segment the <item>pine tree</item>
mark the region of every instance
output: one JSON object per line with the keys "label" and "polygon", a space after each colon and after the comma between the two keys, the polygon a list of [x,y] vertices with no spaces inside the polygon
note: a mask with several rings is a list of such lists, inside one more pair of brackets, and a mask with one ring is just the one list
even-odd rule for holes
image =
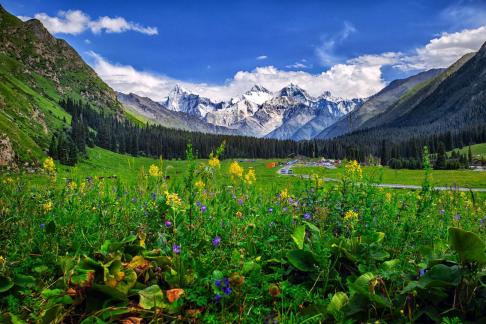
{"label": "pine tree", "polygon": [[435,166],[436,169],[445,169],[446,167],[446,163],[447,159],[446,154],[445,144],[441,141],[438,145],[438,149],[437,158]]}

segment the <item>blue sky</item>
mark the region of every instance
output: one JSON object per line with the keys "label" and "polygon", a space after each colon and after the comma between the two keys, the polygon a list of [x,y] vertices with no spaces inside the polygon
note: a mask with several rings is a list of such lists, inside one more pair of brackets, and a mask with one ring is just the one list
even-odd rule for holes
{"label": "blue sky", "polygon": [[[335,94],[348,97],[369,95],[393,79],[410,75],[422,70],[446,65],[466,52],[478,49],[486,36],[481,27],[486,25],[486,1],[305,1],[187,1],[104,1],[9,0],[1,2],[7,10],[24,19],[37,16],[55,36],[66,39],[107,82],[118,90],[135,92],[160,99],[174,83],[181,83],[188,89],[216,98],[235,95],[253,81],[262,83],[269,88],[277,88],[284,83],[295,79],[296,83],[315,94],[327,87]],[[434,38],[445,44],[455,43],[454,48],[445,48],[447,58],[425,57],[432,53],[421,53]],[[326,82],[314,79],[320,74],[335,70],[334,74],[326,74]],[[350,84],[341,86],[343,76],[348,76]],[[348,66],[358,66],[350,76]],[[375,69],[362,76],[366,67]],[[234,87],[242,78],[247,82]],[[125,84],[117,74],[128,80]],[[356,83],[361,77],[363,84]],[[454,40],[443,39],[444,35]]]}

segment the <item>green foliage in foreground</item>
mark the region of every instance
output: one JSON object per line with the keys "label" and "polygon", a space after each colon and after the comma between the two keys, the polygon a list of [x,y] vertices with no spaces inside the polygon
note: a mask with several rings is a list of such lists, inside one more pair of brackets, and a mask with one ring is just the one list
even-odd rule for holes
{"label": "green foliage in foreground", "polygon": [[121,179],[86,177],[82,172],[60,187],[52,170],[41,185],[29,183],[29,177],[4,176],[0,192],[0,252],[0,310],[2,322],[28,321],[100,323],[125,320],[133,322],[143,319],[148,322],[198,320],[209,323],[224,322],[319,322],[369,322],[480,321],[486,318],[485,218],[486,200],[471,194],[431,191],[426,182],[421,192],[400,191],[389,193],[362,180],[359,164],[348,164],[341,181],[334,186],[324,186],[318,178],[296,183],[296,187],[259,185],[263,181],[257,170],[255,180],[237,164],[217,164],[190,160],[177,176],[165,177],[166,166],[159,162],[132,174],[135,181],[127,183]]}

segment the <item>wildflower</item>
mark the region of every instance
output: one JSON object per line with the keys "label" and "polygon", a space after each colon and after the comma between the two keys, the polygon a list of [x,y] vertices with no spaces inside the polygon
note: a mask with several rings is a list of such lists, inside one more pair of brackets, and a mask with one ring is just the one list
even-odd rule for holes
{"label": "wildflower", "polygon": [[215,302],[219,302],[221,300],[222,296],[218,293],[217,293],[214,298]]}
{"label": "wildflower", "polygon": [[77,186],[76,182],[72,181],[70,181],[67,186],[69,190],[73,190],[72,191],[76,189],[77,187]]}
{"label": "wildflower", "polygon": [[285,200],[289,198],[288,190],[286,189],[284,189],[281,193],[280,191],[279,197],[281,200]]}
{"label": "wildflower", "polygon": [[215,281],[215,283],[216,287],[220,288],[222,283],[223,282],[219,279]]}
{"label": "wildflower", "polygon": [[270,295],[274,298],[278,296],[281,292],[279,286],[275,284],[271,284],[268,289]]}
{"label": "wildflower", "polygon": [[166,228],[170,228],[172,225],[171,221],[167,220],[166,222],[165,220],[165,226]]}
{"label": "wildflower", "polygon": [[426,271],[426,269],[420,269],[419,272],[419,276],[421,277],[425,275]]}
{"label": "wildflower", "polygon": [[132,203],[136,203],[137,201],[136,197],[134,197],[131,199]]}
{"label": "wildflower", "polygon": [[443,209],[439,210],[439,214],[442,215],[446,214],[445,213],[445,211],[446,210]]}
{"label": "wildflower", "polygon": [[238,205],[241,205],[239,206],[243,205],[244,202],[243,199],[239,199],[238,201]]}
{"label": "wildflower", "polygon": [[199,201],[197,201],[196,204],[196,206],[200,207],[201,206],[201,202]]}
{"label": "wildflower", "polygon": [[175,254],[179,254],[181,251],[181,246],[176,244],[173,244],[173,245],[172,249]]}
{"label": "wildflower", "polygon": [[202,180],[199,180],[195,183],[195,187],[199,190],[200,190],[204,189],[205,185],[205,184]]}
{"label": "wildflower", "polygon": [[181,205],[182,204],[182,200],[181,199],[178,195],[177,193],[170,193],[167,191],[165,192],[166,198],[166,204],[169,206],[173,207],[177,207]]}
{"label": "wildflower", "polygon": [[209,166],[215,169],[220,167],[220,161],[217,156],[213,156],[212,152],[210,155],[210,158],[208,162]]}
{"label": "wildflower", "polygon": [[283,210],[285,212],[289,211],[288,210],[288,207],[283,207],[282,211]]}
{"label": "wildflower", "polygon": [[14,181],[11,177],[8,177],[2,182],[6,184],[10,184],[14,183]]}
{"label": "wildflower", "polygon": [[351,161],[349,161],[345,166],[345,175],[348,177],[356,178],[357,179],[361,179],[362,177],[362,170],[360,164],[355,160]]}
{"label": "wildflower", "polygon": [[50,200],[45,203],[44,203],[42,207],[43,207],[44,212],[46,213],[50,212],[53,208],[53,204]]}
{"label": "wildflower", "polygon": [[205,206],[204,204],[201,208],[201,212],[204,213],[206,212],[207,208],[206,204]]}
{"label": "wildflower", "polygon": [[236,217],[241,218],[243,217],[243,215],[241,211],[237,211],[235,214]]}
{"label": "wildflower", "polygon": [[45,226],[45,224],[43,223],[42,224],[41,222],[40,227],[42,230]]}
{"label": "wildflower", "polygon": [[228,286],[224,288],[224,292],[226,295],[230,295],[231,293],[231,288]]}
{"label": "wildflower", "polygon": [[454,217],[455,220],[458,221],[461,219],[461,215],[460,214],[456,214]]}
{"label": "wildflower", "polygon": [[303,217],[305,220],[310,220],[311,218],[312,217],[310,213],[305,213]]}
{"label": "wildflower", "polygon": [[245,176],[245,179],[246,183],[251,184],[256,181],[256,177],[255,170],[251,168],[250,168]]}
{"label": "wildflower", "polygon": [[149,166],[149,175],[153,177],[160,177],[162,176],[162,172],[158,166],[153,164]]}
{"label": "wildflower", "polygon": [[233,161],[230,166],[229,170],[229,174],[234,178],[241,178],[243,175],[243,168],[235,161]]}
{"label": "wildflower", "polygon": [[269,208],[268,211],[270,213],[274,212],[273,211],[273,208]]}
{"label": "wildflower", "polygon": [[389,203],[390,202],[392,198],[392,194],[389,192],[388,191],[385,195],[385,201]]}
{"label": "wildflower", "polygon": [[5,262],[5,258],[4,257],[0,255],[0,264],[3,264]]}
{"label": "wildflower", "polygon": [[213,246],[215,247],[219,246],[220,242],[221,242],[221,238],[220,236],[216,236],[212,241]]}
{"label": "wildflower", "polygon": [[43,163],[43,167],[48,173],[52,173],[55,172],[55,165],[54,161],[51,157],[47,157],[44,161]]}
{"label": "wildflower", "polygon": [[352,210],[350,210],[345,213],[344,218],[346,220],[350,220],[357,219],[358,217],[358,213]]}

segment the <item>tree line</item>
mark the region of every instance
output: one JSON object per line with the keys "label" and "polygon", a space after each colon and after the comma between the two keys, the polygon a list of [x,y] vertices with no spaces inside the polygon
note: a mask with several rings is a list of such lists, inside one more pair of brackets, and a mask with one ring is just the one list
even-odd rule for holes
{"label": "tree line", "polygon": [[74,165],[79,157],[85,155],[85,147],[95,145],[116,152],[139,156],[163,157],[167,159],[184,159],[186,145],[191,143],[198,157],[208,157],[224,140],[226,147],[223,158],[285,158],[299,155],[310,157],[325,157],[339,159],[354,159],[364,163],[377,156],[383,165],[389,165],[395,167],[422,168],[422,151],[424,146],[428,146],[432,154],[444,150],[450,151],[455,148],[476,143],[486,142],[486,125],[476,125],[459,130],[452,130],[431,135],[416,133],[404,133],[399,130],[394,136],[380,137],[380,130],[368,131],[359,131],[328,140],[312,140],[300,141],[257,138],[245,136],[207,134],[167,128],[159,125],[138,125],[121,115],[94,107],[85,102],[67,98],[60,101],[60,105],[72,116],[71,127],[62,129],[53,135],[49,151],[50,155],[65,164]]}

